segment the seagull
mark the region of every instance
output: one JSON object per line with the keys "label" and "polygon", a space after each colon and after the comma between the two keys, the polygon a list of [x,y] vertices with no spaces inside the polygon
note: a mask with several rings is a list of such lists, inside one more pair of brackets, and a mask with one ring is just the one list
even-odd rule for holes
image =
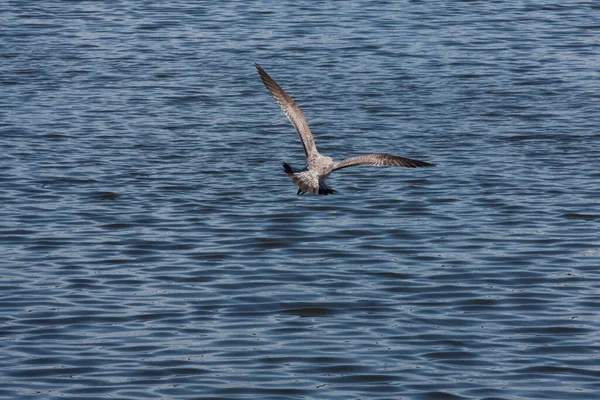
{"label": "seagull", "polygon": [[260,65],[254,64],[263,83],[280,106],[287,117],[298,132],[306,157],[306,166],[302,169],[297,169],[284,162],[283,167],[285,173],[298,188],[297,196],[307,193],[318,195],[327,195],[337,192],[325,183],[331,172],[353,166],[396,166],[412,168],[421,167],[435,167],[434,164],[384,153],[377,153],[348,158],[335,163],[330,157],[321,155],[318,151],[304,113],[291,97],[278,85]]}

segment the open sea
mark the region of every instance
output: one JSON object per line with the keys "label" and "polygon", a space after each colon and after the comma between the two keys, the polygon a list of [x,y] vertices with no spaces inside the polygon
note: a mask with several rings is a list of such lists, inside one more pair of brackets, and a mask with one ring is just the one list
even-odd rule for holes
{"label": "open sea", "polygon": [[[600,395],[600,1],[498,1],[41,1],[2,1],[0,23],[0,399],[317,399],[321,400],[598,399]],[[337,160],[370,152],[390,153],[434,163],[438,168],[351,168],[333,173],[328,182],[338,192],[331,196],[300,196],[282,170],[282,161],[301,168],[305,158],[297,133],[259,79],[253,63],[259,63],[304,109],[320,152]]]}

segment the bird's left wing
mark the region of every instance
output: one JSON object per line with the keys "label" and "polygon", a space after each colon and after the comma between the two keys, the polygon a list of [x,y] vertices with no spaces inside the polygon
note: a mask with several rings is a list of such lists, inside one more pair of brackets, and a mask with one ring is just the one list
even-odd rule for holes
{"label": "bird's left wing", "polygon": [[262,82],[280,106],[299,134],[307,159],[309,160],[318,154],[316,146],[305,116],[300,108],[290,96],[257,64],[255,64]]}

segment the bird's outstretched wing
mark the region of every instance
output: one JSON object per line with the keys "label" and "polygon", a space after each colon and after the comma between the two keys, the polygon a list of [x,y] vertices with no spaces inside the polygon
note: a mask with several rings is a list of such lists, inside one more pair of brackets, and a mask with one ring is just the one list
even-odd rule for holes
{"label": "bird's outstretched wing", "polygon": [[297,131],[300,137],[305,153],[307,160],[311,158],[318,153],[314,140],[305,116],[300,108],[290,96],[257,64],[255,64],[262,82],[280,106]]}
{"label": "bird's outstretched wing", "polygon": [[435,167],[435,165],[430,163],[388,154],[369,154],[361,156],[346,159],[334,164],[333,171],[353,166],[398,166],[411,168],[422,167]]}

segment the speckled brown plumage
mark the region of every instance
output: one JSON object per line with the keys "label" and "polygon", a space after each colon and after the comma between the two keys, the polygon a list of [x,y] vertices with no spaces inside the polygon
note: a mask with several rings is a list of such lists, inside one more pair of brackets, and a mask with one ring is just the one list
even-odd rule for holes
{"label": "speckled brown plumage", "polygon": [[323,156],[318,152],[311,132],[303,112],[295,102],[259,65],[255,64],[262,82],[280,106],[299,134],[306,156],[306,167],[302,169],[295,169],[287,163],[283,163],[284,171],[287,175],[298,188],[298,196],[305,193],[326,195],[336,192],[324,182],[333,171],[353,166],[398,166],[411,168],[422,167],[434,167],[434,164],[384,153],[375,153],[346,159],[336,163],[329,157]]}

